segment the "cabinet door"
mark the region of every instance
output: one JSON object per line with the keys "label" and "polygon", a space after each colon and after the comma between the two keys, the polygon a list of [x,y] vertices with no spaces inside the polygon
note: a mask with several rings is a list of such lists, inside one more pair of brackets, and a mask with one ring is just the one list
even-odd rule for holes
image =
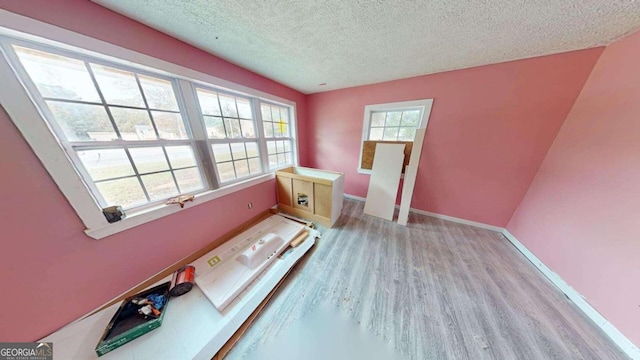
{"label": "cabinet door", "polygon": [[292,201],[292,179],[287,177],[281,176],[276,177],[277,186],[277,190],[278,202],[285,205],[293,206]]}
{"label": "cabinet door", "polygon": [[314,185],[314,194],[315,214],[321,216],[328,218],[331,218],[332,196],[332,186],[316,183]]}
{"label": "cabinet door", "polygon": [[293,179],[292,184],[293,190],[292,195],[293,207],[308,212],[313,213],[314,205],[313,183],[309,181],[305,181],[297,179]]}

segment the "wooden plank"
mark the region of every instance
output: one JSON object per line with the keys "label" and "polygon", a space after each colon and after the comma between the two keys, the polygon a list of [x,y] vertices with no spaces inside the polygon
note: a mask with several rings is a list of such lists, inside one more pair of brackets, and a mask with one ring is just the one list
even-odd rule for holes
{"label": "wooden plank", "polygon": [[403,174],[406,170],[406,166],[409,164],[413,146],[413,142],[401,141],[364,141],[363,146],[363,152],[362,156],[361,169],[372,169],[373,161],[375,154],[376,145],[379,143],[392,144],[404,144],[406,145],[404,153],[404,165],[402,169]]}
{"label": "wooden plank", "polygon": [[316,183],[314,186],[314,213],[317,215],[326,217],[331,218],[332,210],[332,187],[325,185]]}
{"label": "wooden plank", "polygon": [[363,213],[383,218],[388,220],[392,220],[397,196],[404,156],[404,152],[405,144],[393,144],[379,143],[376,147],[376,155],[374,159],[371,176],[364,209]]}
{"label": "wooden plank", "polygon": [[304,230],[301,234],[296,237],[293,241],[291,241],[290,245],[292,248],[296,248],[297,247],[309,236],[309,232],[306,230]]}
{"label": "wooden plank", "polygon": [[414,144],[411,156],[410,162],[406,169],[405,174],[402,192],[400,208],[398,216],[398,224],[406,226],[408,221],[409,212],[415,185],[417,177],[417,173],[421,155],[426,129],[417,129],[414,140]]}
{"label": "wooden plank", "polygon": [[288,177],[277,175],[276,174],[277,194],[278,198],[278,202],[291,206],[292,206],[292,179]]}

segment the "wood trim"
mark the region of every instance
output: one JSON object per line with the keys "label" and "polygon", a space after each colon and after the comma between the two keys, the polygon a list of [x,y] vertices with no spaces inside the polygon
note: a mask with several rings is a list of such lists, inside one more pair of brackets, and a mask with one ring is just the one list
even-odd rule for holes
{"label": "wood trim", "polygon": [[145,289],[164,278],[170,275],[183,266],[193,262],[219,246],[233,238],[252,226],[260,222],[273,215],[270,210],[266,210],[223,235],[206,246],[198,250],[168,267],[122,294],[80,319],[88,317],[114,304],[122,301],[126,298],[140,292]]}

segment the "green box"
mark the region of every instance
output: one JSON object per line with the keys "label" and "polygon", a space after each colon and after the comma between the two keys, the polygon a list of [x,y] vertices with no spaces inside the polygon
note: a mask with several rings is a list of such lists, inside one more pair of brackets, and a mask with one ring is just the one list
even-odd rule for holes
{"label": "green box", "polygon": [[[98,356],[101,356],[161,326],[169,301],[169,297],[170,281],[162,284],[129,297],[124,300],[110,321],[95,349]],[[167,300],[161,310],[161,314],[156,318],[150,317],[146,317],[137,313],[138,306],[134,304],[130,301],[136,298],[145,298],[152,294],[165,295]]]}

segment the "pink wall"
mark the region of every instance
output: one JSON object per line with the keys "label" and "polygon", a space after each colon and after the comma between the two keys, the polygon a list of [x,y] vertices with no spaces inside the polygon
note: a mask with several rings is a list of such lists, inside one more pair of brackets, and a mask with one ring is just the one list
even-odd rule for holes
{"label": "pink wall", "polygon": [[593,66],[603,49],[592,49],[406,79],[310,95],[308,101],[309,130],[306,138],[300,140],[309,144],[311,157],[307,165],[346,173],[345,193],[365,197],[370,176],[357,173],[364,111],[365,105],[428,98],[435,98],[428,127],[412,204],[414,208],[499,226],[505,226],[523,196]]}
{"label": "pink wall", "polygon": [[[84,236],[82,223],[58,189],[4,111],[0,107],[0,165],[2,169],[0,180],[0,226],[2,230],[0,245],[0,289],[4,289],[0,302],[0,341],[33,341],[46,335],[109,300],[164,268],[206,245],[224,233],[275,204],[275,182],[271,181],[257,186],[183,211],[99,241]],[[34,18],[260,90],[298,102],[300,132],[305,132],[306,97],[302,94],[208,54],[87,1],[1,1],[1,8]],[[254,209],[248,210],[246,204],[253,201]],[[301,156],[305,162],[306,150],[303,146]]]}
{"label": "pink wall", "polygon": [[540,259],[563,278],[608,320],[636,344],[640,343],[640,222],[640,32],[606,48],[573,107],[527,193],[508,225],[508,230]]}

